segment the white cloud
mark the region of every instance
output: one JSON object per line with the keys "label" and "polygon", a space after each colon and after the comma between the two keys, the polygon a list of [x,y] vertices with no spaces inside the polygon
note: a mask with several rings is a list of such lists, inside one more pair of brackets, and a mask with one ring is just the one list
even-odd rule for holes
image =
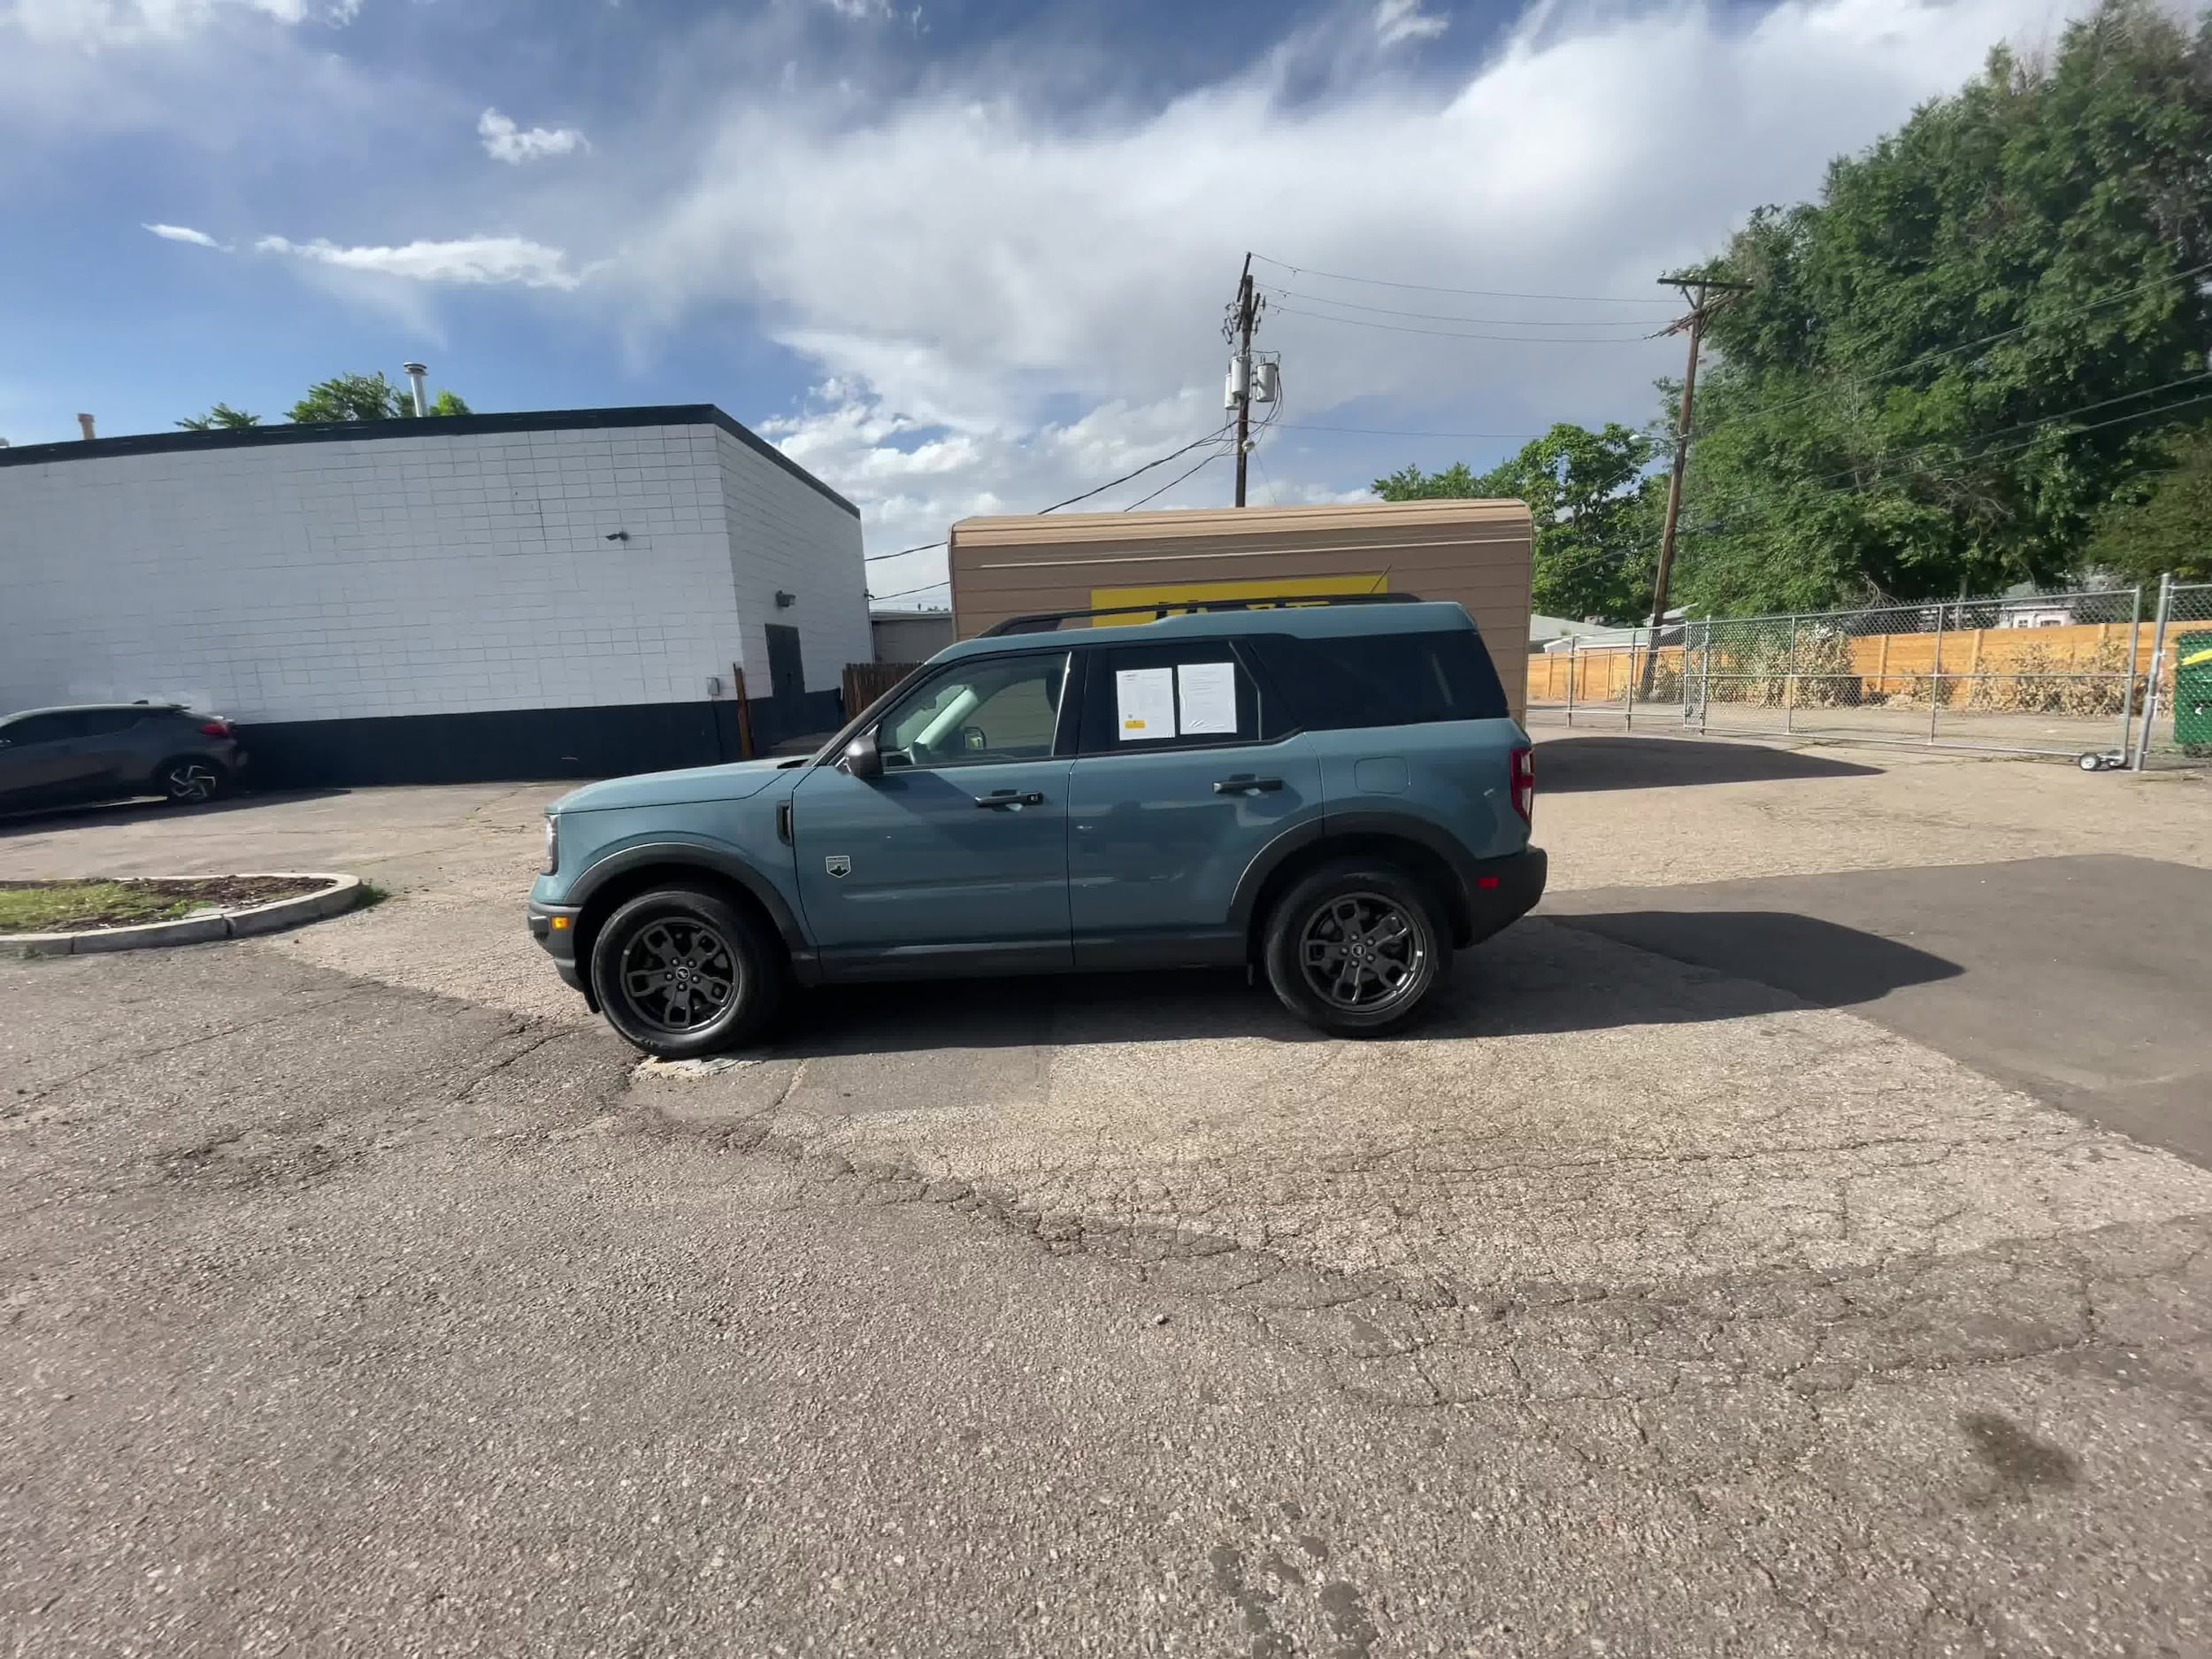
{"label": "white cloud", "polygon": [[589,145],[580,132],[572,127],[520,129],[513,119],[495,109],[487,109],[479,119],[477,130],[487,154],[511,165],[547,157],[565,155]]}
{"label": "white cloud", "polygon": [[160,238],[227,252],[226,246],[206,233],[190,227],[160,223],[145,223],[142,227]]}
{"label": "white cloud", "polygon": [[1378,0],[1373,17],[1374,30],[1380,43],[1386,49],[1408,40],[1432,39],[1444,34],[1448,27],[1448,19],[1422,12],[1419,0]]}
{"label": "white cloud", "polygon": [[[1537,5],[1485,61],[1443,84],[1374,57],[1381,25],[1431,34],[1425,13],[1357,2],[1310,36],[1283,41],[1247,70],[1150,110],[1069,115],[1001,56],[901,101],[734,97],[698,146],[696,172],[680,191],[614,214],[626,257],[604,284],[629,324],[671,325],[735,303],[754,309],[770,333],[845,389],[781,435],[870,510],[872,541],[926,541],[985,499],[1028,507],[1079,478],[1069,434],[1092,417],[1169,449],[1213,425],[1225,355],[1217,324],[1248,248],[1327,270],[1465,288],[1627,297],[1630,306],[1473,297],[1353,286],[1256,265],[1276,297],[1261,339],[1284,354],[1290,422],[1539,433],[1555,419],[1648,419],[1655,376],[1679,371],[1680,342],[1639,337],[1670,312],[1657,274],[1716,251],[1754,206],[1813,194],[1832,156],[1858,148],[1978,70],[1993,42],[2062,25],[2039,0],[1796,0],[1760,14],[1678,2],[1628,12]],[[1263,453],[1284,495],[1356,484],[1298,449],[1329,445],[1284,429]],[[912,429],[964,439],[959,465],[918,481]],[[1305,73],[1317,58],[1355,65],[1316,96]],[[1436,339],[1417,329],[1586,340]],[[1372,397],[1386,414],[1325,412]]]}
{"label": "white cloud", "polygon": [[581,279],[568,269],[564,251],[518,236],[478,236],[444,241],[419,241],[396,247],[342,247],[322,238],[302,243],[271,234],[254,243],[257,252],[287,255],[349,272],[403,278],[419,282],[470,285],[519,285],[531,288],[574,289]]}
{"label": "white cloud", "polygon": [[255,15],[288,27],[312,20],[342,27],[357,15],[360,0],[11,0],[0,8],[0,26],[11,25],[35,44],[61,44],[88,50],[132,47],[151,42],[177,40],[207,27],[224,18]]}

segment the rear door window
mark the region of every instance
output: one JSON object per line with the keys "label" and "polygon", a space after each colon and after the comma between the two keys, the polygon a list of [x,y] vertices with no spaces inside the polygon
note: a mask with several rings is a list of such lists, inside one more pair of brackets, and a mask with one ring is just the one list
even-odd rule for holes
{"label": "rear door window", "polygon": [[146,710],[132,708],[126,709],[87,710],[76,717],[81,723],[78,734],[89,736],[108,735],[126,731],[136,726],[144,717]]}
{"label": "rear door window", "polygon": [[1509,718],[1509,708],[1494,667],[1479,634],[1470,628],[1417,634],[1385,634],[1330,638],[1263,635],[1246,641],[1273,688],[1288,701],[1295,722],[1303,728],[1319,730]]}
{"label": "rear door window", "polygon": [[1249,672],[1226,641],[1200,641],[1089,649],[1080,751],[1087,755],[1210,748],[1261,741],[1261,696]]}

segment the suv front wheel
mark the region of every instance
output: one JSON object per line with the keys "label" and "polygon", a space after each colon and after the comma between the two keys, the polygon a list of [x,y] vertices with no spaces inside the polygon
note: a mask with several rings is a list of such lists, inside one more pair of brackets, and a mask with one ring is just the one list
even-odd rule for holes
{"label": "suv front wheel", "polygon": [[612,1028],[633,1045],[660,1059],[690,1058],[736,1045],[760,1032],[782,1002],[786,970],[781,952],[749,916],[719,895],[691,887],[672,887],[647,892],[626,902],[600,927],[591,947],[589,970],[596,999]]}
{"label": "suv front wheel", "polygon": [[1296,881],[1269,913],[1262,956],[1271,986],[1285,1006],[1311,1025],[1338,1036],[1374,1035],[1398,1027],[1416,1015],[1448,968],[1450,946],[1430,894],[1410,872],[1385,860],[1355,859],[1325,864]]}

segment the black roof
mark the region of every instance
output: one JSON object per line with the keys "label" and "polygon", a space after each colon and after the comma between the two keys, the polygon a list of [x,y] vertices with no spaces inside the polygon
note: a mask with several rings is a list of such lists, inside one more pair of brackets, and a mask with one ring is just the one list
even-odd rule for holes
{"label": "black roof", "polygon": [[426,436],[467,436],[532,432],[701,425],[716,426],[857,518],[855,504],[715,404],[701,403],[425,417],[381,420],[286,424],[203,432],[185,430],[0,448],[0,467],[96,458],[326,442]]}

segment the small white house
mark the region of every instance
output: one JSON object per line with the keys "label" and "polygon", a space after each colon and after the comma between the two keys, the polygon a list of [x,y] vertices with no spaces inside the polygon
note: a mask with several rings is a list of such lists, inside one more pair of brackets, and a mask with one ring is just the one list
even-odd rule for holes
{"label": "small white house", "polygon": [[74,702],[171,698],[240,723],[257,778],[278,783],[361,783],[602,775],[725,760],[837,724],[843,666],[872,658],[860,525],[853,504],[715,406],[704,404],[417,419],[160,434],[0,449],[0,710]]}

